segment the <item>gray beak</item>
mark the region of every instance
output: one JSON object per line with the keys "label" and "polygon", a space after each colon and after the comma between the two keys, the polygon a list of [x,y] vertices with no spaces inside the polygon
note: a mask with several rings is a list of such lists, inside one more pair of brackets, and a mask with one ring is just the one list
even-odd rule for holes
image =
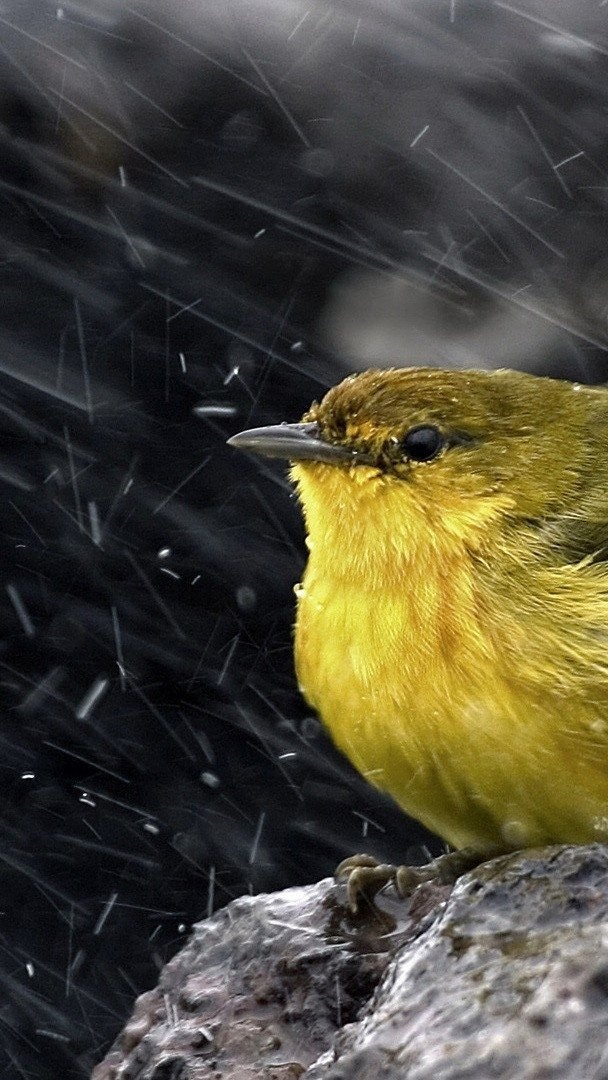
{"label": "gray beak", "polygon": [[236,434],[227,440],[227,444],[242,450],[273,458],[280,458],[294,461],[309,460],[334,464],[361,460],[356,452],[345,447],[329,443],[320,437],[317,423],[284,423],[277,425],[251,429]]}

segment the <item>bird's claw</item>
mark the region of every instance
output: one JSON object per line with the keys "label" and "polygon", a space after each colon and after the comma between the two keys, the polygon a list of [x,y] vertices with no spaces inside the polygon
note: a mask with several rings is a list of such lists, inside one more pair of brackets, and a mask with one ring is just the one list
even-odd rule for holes
{"label": "bird's claw", "polygon": [[420,867],[401,865],[383,864],[370,855],[356,854],[342,861],[335,870],[334,878],[339,882],[346,881],[348,908],[354,913],[359,912],[362,900],[373,906],[375,895],[388,884],[393,884],[399,897],[403,899],[409,897],[420,884],[431,881],[440,884],[451,884],[463,873],[477,865],[487,857],[471,849],[462,849],[438,857]]}
{"label": "bird's claw", "polygon": [[345,881],[347,889],[347,901],[349,909],[354,913],[358,912],[361,900],[372,904],[375,896],[380,890],[395,879],[395,867],[389,864],[382,864],[370,855],[358,854],[343,860],[336,869],[334,875],[337,882]]}

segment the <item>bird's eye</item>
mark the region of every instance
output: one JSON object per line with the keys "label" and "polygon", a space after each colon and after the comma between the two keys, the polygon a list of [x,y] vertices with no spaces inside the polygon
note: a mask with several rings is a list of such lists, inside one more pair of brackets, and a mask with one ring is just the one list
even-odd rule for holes
{"label": "bird's eye", "polygon": [[435,458],[445,444],[445,437],[439,429],[430,425],[421,425],[408,431],[402,440],[401,445],[408,459],[419,462],[426,462]]}

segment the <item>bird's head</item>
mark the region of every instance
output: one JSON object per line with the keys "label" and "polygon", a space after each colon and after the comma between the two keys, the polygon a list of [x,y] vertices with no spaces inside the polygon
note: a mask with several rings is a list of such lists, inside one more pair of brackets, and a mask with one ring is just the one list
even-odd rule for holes
{"label": "bird's head", "polygon": [[372,370],[347,378],[310,407],[300,424],[285,424],[243,432],[229,440],[235,446],[264,455],[289,459],[313,544],[324,541],[347,548],[364,534],[382,535],[384,546],[406,549],[424,533],[434,542],[443,535],[479,548],[492,528],[506,523],[546,521],[574,506],[596,450],[588,435],[608,399],[603,391],[513,371],[453,371],[430,368]]}

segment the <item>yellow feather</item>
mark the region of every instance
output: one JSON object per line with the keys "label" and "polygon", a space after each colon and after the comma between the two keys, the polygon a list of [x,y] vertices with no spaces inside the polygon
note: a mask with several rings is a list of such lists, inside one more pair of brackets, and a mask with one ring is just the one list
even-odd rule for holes
{"label": "yellow feather", "polygon": [[391,795],[408,812],[455,846],[491,852],[548,842],[585,842],[608,837],[608,572],[605,563],[585,549],[608,520],[608,394],[514,373],[414,371],[366,373],[337,387],[308,414],[328,440],[377,452],[414,424],[456,425],[475,441],[415,467],[297,461],[291,471],[306,518],[311,554],[298,595],[295,643],[297,673],[303,693],[320,714],[333,739],[364,776]]}

